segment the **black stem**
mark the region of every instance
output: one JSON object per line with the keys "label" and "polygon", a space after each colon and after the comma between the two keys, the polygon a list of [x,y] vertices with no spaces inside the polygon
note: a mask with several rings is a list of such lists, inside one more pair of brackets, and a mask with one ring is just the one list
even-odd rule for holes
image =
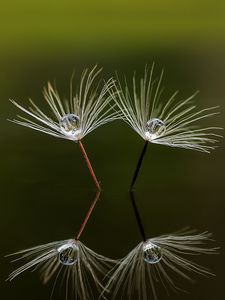
{"label": "black stem", "polygon": [[133,177],[131,183],[130,187],[130,191],[131,193],[134,189],[134,186],[138,175],[143,161],[147,148],[148,144],[148,141],[146,141],[143,148],[137,164]]}
{"label": "black stem", "polygon": [[137,205],[135,200],[134,193],[132,190],[130,193],[130,197],[132,204],[136,219],[141,235],[144,242],[146,241],[146,236],[143,224],[141,218]]}

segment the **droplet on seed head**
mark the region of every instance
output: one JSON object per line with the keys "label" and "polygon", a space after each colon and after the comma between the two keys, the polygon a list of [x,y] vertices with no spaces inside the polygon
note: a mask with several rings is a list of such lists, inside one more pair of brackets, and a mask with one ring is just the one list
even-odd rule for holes
{"label": "droplet on seed head", "polygon": [[60,120],[59,121],[59,125],[63,133],[65,133],[67,135],[76,135],[80,127],[80,119],[77,115],[73,114],[67,114],[63,116],[62,116]]}
{"label": "droplet on seed head", "polygon": [[159,262],[162,258],[162,251],[160,247],[156,245],[149,241],[143,245],[144,261],[150,264],[155,264]]}
{"label": "droplet on seed head", "polygon": [[147,138],[147,139],[152,140],[158,137],[164,133],[166,129],[165,123],[161,120],[157,118],[153,118],[148,121],[147,120],[146,126],[146,130],[145,134]]}
{"label": "droplet on seed head", "polygon": [[72,243],[68,243],[61,246],[57,249],[58,253],[58,259],[60,263],[67,266],[75,264],[78,259],[79,253],[79,249],[77,245],[71,242]]}

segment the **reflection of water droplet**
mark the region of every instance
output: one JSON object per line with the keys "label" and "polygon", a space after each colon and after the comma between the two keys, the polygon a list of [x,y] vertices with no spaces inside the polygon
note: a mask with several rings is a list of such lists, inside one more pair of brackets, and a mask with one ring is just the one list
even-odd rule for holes
{"label": "reflection of water droplet", "polygon": [[160,247],[156,245],[149,241],[148,242],[144,244],[143,249],[144,255],[144,259],[147,263],[152,264],[158,263],[162,258],[162,251]]}
{"label": "reflection of water droplet", "polygon": [[154,139],[155,138],[159,136],[165,132],[166,128],[165,123],[161,120],[157,118],[152,118],[154,119],[150,119],[146,124],[146,131],[147,129],[146,135],[150,136],[149,137]]}
{"label": "reflection of water droplet", "polygon": [[79,250],[78,246],[71,242],[63,245],[57,249],[58,253],[58,259],[60,263],[67,266],[75,264],[78,259],[79,251]]}
{"label": "reflection of water droplet", "polygon": [[59,125],[62,131],[67,134],[75,134],[78,129],[79,129],[80,123],[80,119],[77,115],[73,114],[65,114],[59,121]]}

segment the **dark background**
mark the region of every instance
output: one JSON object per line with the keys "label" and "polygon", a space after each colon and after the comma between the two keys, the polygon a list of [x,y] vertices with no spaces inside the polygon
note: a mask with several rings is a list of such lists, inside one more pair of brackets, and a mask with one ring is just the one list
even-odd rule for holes
{"label": "dark background", "polygon": [[[134,70],[142,72],[146,63],[151,64],[155,60],[157,73],[164,67],[165,74],[163,83],[166,87],[165,100],[175,89],[180,89],[180,97],[187,97],[199,89],[200,93],[196,98],[199,108],[220,105],[221,115],[201,122],[207,126],[224,126],[225,72],[225,5],[223,1],[118,1],[28,1],[23,0],[2,2],[0,13],[0,155],[1,208],[0,213],[1,229],[1,299],[50,299],[51,285],[45,287],[39,282],[37,274],[26,273],[11,283],[3,282],[13,267],[3,255],[31,246],[72,237],[78,229],[84,215],[94,195],[95,190],[77,145],[71,142],[54,138],[7,122],[7,118],[13,119],[18,111],[7,99],[12,98],[25,104],[29,96],[38,103],[43,103],[42,87],[49,80],[56,80],[58,89],[64,97],[69,94],[69,80],[73,70],[80,72],[83,68],[92,66],[96,63],[104,67],[104,77],[111,76],[115,70],[130,77]],[[149,237],[172,232],[188,225],[201,231],[210,230],[221,249],[220,255],[208,257],[200,256],[198,262],[210,267],[217,276],[211,279],[199,278],[196,285],[184,284],[188,294],[171,295],[171,299],[221,299],[224,294],[224,184],[224,140],[211,155],[155,145],[150,146],[137,184],[136,195]],[[143,141],[135,132],[121,122],[114,122],[93,132],[85,138],[84,142],[98,176],[102,182],[103,190],[101,199],[81,239],[87,246],[99,253],[114,258],[125,256],[140,240],[139,234],[130,204],[127,190]],[[163,292],[159,300],[169,298]]]}

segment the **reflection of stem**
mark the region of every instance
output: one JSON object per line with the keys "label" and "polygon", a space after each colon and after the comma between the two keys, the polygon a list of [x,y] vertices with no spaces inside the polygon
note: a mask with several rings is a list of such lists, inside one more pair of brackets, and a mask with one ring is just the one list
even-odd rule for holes
{"label": "reflection of stem", "polygon": [[81,151],[86,162],[87,166],[89,170],[93,180],[98,190],[101,191],[101,188],[96,176],[93,169],[87,154],[83,145],[80,139],[78,142],[78,143],[80,147]]}
{"label": "reflection of stem", "polygon": [[137,205],[135,199],[134,194],[131,190],[130,195],[130,197],[132,204],[136,219],[143,241],[146,241],[146,236],[143,224],[141,218]]}
{"label": "reflection of stem", "polygon": [[75,239],[78,240],[79,240],[80,236],[82,235],[83,231],[84,230],[89,219],[92,214],[93,211],[99,199],[100,195],[100,191],[97,191],[97,192],[93,201],[83,221],[80,228],[78,233]]}
{"label": "reflection of stem", "polygon": [[131,183],[130,188],[130,192],[134,190],[134,186],[138,175],[143,161],[147,148],[148,145],[148,141],[146,141],[143,148],[137,164],[133,177]]}

